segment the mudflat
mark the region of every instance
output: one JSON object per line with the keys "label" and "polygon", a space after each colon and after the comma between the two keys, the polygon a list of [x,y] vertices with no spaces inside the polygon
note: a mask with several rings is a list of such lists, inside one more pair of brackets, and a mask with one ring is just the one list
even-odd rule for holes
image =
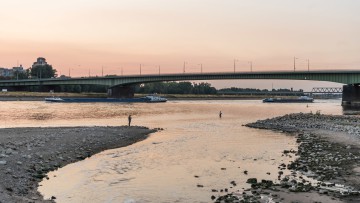
{"label": "mudflat", "polygon": [[[85,159],[95,154],[105,150],[127,146],[139,141],[143,140],[151,133],[157,130],[152,130],[145,127],[129,127],[125,126],[115,127],[96,127],[59,127],[37,128],[14,128],[0,129],[0,203],[11,202],[52,202],[52,200],[44,200],[42,196],[37,191],[38,183],[44,178],[49,178],[46,174],[70,163]],[[51,198],[55,200],[56,196]]]}

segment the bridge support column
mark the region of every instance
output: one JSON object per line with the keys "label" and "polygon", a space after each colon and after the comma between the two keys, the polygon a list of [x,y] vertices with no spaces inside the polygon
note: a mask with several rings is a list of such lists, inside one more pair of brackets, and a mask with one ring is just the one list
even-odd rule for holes
{"label": "bridge support column", "polygon": [[342,101],[342,105],[343,107],[356,108],[360,108],[360,86],[358,85],[344,85],[343,88]]}
{"label": "bridge support column", "polygon": [[109,98],[132,98],[134,97],[135,87],[133,86],[117,86],[109,88],[107,93]]}

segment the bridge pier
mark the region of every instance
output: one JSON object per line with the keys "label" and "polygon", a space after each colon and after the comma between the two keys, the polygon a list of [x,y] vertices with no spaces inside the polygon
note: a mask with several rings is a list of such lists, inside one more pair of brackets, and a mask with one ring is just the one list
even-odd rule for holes
{"label": "bridge pier", "polygon": [[133,86],[113,86],[115,87],[110,87],[107,92],[109,98],[133,98],[134,96],[135,91],[135,87]]}
{"label": "bridge pier", "polygon": [[355,85],[344,85],[343,88],[342,101],[342,105],[343,107],[356,108],[360,108],[360,86],[357,84],[353,84]]}

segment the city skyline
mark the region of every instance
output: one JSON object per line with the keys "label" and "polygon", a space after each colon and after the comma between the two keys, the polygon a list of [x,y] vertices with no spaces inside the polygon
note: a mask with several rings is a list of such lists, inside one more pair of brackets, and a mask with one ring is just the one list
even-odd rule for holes
{"label": "city skyline", "polygon": [[[101,2],[93,0],[82,0],[55,2],[40,0],[31,0],[27,1],[16,0],[12,1],[1,1],[3,10],[0,14],[1,33],[0,38],[0,67],[13,67],[20,63],[27,69],[37,57],[45,57],[60,74],[68,75],[69,69],[72,76],[101,75],[103,70],[105,74],[137,74],[141,63],[143,74],[157,73],[160,65],[162,73],[181,73],[186,61],[186,72],[200,72],[203,65],[203,72],[231,72],[235,59],[236,71],[250,71],[250,61],[254,71],[293,70],[293,58],[296,57],[297,70],[307,70],[307,60],[310,60],[310,69],[358,69],[360,63],[359,14],[360,2],[354,0],[342,1],[338,0],[296,1],[273,0],[269,1],[255,0],[249,1],[216,1],[212,0],[178,1],[155,0],[150,2],[145,0],[123,1],[108,0]],[[275,81],[260,82],[244,81],[210,81],[216,86],[232,86],[245,85],[257,87],[263,85],[267,86]],[[276,81],[277,85],[309,85],[301,82]]]}

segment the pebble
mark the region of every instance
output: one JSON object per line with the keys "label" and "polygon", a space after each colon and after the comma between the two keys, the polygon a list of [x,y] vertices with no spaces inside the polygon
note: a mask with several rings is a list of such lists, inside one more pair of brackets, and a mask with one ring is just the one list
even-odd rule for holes
{"label": "pebble", "polygon": [[6,149],[5,154],[10,155],[14,152],[13,151],[11,148],[7,148],[9,149]]}

